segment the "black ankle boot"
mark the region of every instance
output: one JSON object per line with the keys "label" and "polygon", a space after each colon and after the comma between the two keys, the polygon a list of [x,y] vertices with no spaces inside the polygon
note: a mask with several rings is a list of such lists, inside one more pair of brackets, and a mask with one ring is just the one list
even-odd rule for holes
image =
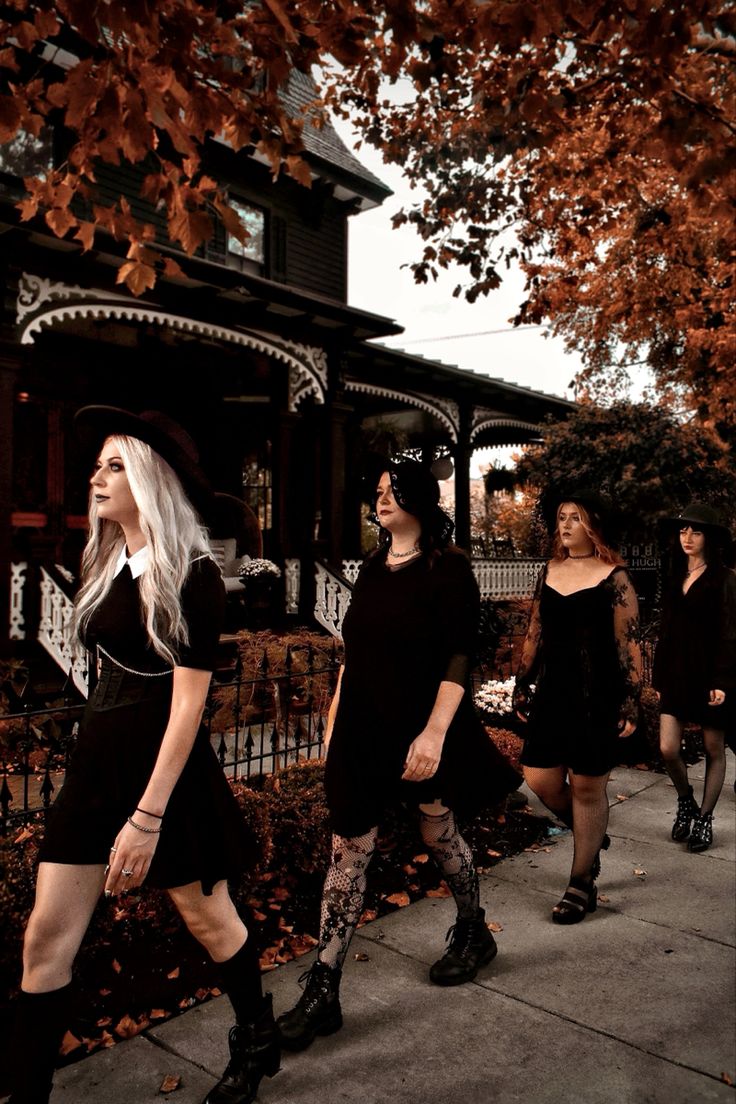
{"label": "black ankle boot", "polygon": [[671,832],[672,839],[679,842],[686,840],[690,834],[692,821],[699,816],[700,811],[694,799],[692,787],[690,787],[687,795],[678,798],[676,817]]}
{"label": "black ankle boot", "polygon": [[273,1077],[280,1069],[280,1049],[278,1033],[273,1017],[271,993],[264,996],[264,1009],[254,1022],[234,1025],[229,1033],[230,1060],[221,1079],[207,1096],[203,1104],[250,1104],[255,1100],[260,1082],[264,1075]]}
{"label": "black ankle boot", "polygon": [[61,1043],[67,1024],[71,991],[71,983],[60,989],[45,993],[29,993],[22,990],[17,1001],[15,1018],[8,1052],[11,1060],[11,1095],[8,1104],[47,1104],[51,1094],[53,1077]]}
{"label": "black ankle boot", "polygon": [[688,843],[688,849],[692,852],[701,852],[706,850],[713,844],[713,834],[712,825],[713,817],[711,813],[706,814],[700,814],[696,816],[693,822]]}
{"label": "black ankle boot", "polygon": [[474,918],[464,918],[459,916],[447,934],[450,944],[442,957],[430,967],[430,980],[437,985],[452,986],[470,981],[476,976],[478,969],[491,961],[497,953],[497,946],[493,936],[486,925],[484,909],[480,909]]}
{"label": "black ankle boot", "polygon": [[329,1035],[340,1029],[343,1023],[339,997],[341,970],[332,968],[316,960],[310,970],[300,977],[300,982],[306,978],[305,989],[294,1008],[279,1017],[277,1023],[283,1047],[292,1051],[301,1051],[313,1042],[316,1035]]}

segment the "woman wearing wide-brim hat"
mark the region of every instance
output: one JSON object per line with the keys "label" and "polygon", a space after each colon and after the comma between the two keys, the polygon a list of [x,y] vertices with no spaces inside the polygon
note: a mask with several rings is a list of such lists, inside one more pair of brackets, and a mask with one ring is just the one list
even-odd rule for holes
{"label": "woman wearing wide-brim hat", "polygon": [[576,924],[597,907],[596,879],[600,871],[600,850],[607,848],[608,802],[606,788],[610,772],[621,756],[621,739],[630,736],[637,725],[641,662],[638,634],[638,605],[635,590],[614,544],[612,511],[601,497],[590,490],[554,487],[540,504],[553,539],[552,557],[539,574],[515,686],[514,701],[516,714],[525,725],[521,760],[527,784],[557,817],[572,828],[574,848],[568,887],[551,914],[555,924]]}
{"label": "woman wearing wide-brim hat", "polygon": [[[725,729],[733,722],[736,691],[736,575],[723,564],[723,552],[731,538],[717,511],[707,504],[692,502],[675,517],[665,519],[664,524],[674,538],[672,569],[664,592],[660,636],[654,658],[652,683],[660,698],[660,750],[678,796],[677,811],[671,834],[675,841],[687,841],[690,851],[701,852],[713,843],[713,813],[722,789],[725,772]],[[706,768],[702,800],[698,808],[681,751],[683,727],[688,722],[702,726]]]}
{"label": "woman wearing wide-brim hat", "polygon": [[224,586],[201,519],[213,503],[210,489],[199,467],[195,444],[182,428],[158,411],[137,415],[113,407],[85,407],[75,421],[83,442],[91,451],[89,530],[73,624],[76,636],[96,660],[99,678],[90,696],[64,784],[51,811],[40,851],[36,902],[25,934],[23,976],[11,1051],[14,1062],[11,1104],[42,1104],[49,1099],[56,1056],[67,1023],[73,962],[98,900],[147,884],[166,889],[186,924],[218,966],[221,983],[233,1004],[236,1022],[230,1033],[232,1060],[219,1084],[207,1095],[207,1104],[251,1104],[263,1074],[274,1074],[279,1064],[279,1046],[269,998],[262,995],[258,956],[229,895],[227,881],[256,859],[256,848],[200,721],[215,663],[224,608]]}

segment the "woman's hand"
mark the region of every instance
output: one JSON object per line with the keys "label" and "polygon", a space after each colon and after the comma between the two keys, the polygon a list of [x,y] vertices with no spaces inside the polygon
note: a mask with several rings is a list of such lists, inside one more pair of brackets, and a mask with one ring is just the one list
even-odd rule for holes
{"label": "woman's hand", "polygon": [[636,723],[625,718],[620,719],[618,729],[618,738],[622,739],[630,737],[635,731],[637,726]]}
{"label": "woman's hand", "polygon": [[[159,836],[158,832],[145,833],[133,827],[127,821],[118,834],[110,851],[109,865],[104,890],[107,897],[129,891],[138,887],[143,883],[150,867],[156,848]],[[149,827],[149,819],[144,814],[135,813],[132,818]],[[157,825],[152,821],[152,827]]]}
{"label": "woman's hand", "polygon": [[425,728],[412,743],[408,751],[402,776],[403,780],[418,782],[432,777],[438,769],[444,743],[445,733]]}
{"label": "woman's hand", "polygon": [[712,689],[709,693],[709,697],[708,706],[717,706],[721,705],[725,702],[726,696],[725,691],[718,689]]}

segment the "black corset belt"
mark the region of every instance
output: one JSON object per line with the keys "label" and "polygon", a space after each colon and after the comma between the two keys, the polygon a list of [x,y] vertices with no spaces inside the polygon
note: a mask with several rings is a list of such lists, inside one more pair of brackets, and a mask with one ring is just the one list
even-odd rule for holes
{"label": "black corset belt", "polygon": [[[170,696],[172,687],[171,678],[151,676],[139,673],[135,674],[117,665],[103,657],[100,669],[98,682],[91,696],[89,704],[94,711],[102,711],[147,701],[159,701]],[[163,674],[171,675],[171,671]]]}

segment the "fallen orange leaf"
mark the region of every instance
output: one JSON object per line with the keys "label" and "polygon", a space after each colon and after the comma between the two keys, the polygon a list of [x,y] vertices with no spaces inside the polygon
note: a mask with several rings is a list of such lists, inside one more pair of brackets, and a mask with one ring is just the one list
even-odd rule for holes
{"label": "fallen orange leaf", "polygon": [[355,961],[361,962],[365,962],[370,960],[368,955],[363,952],[355,952],[354,957]]}
{"label": "fallen orange leaf", "polygon": [[181,968],[177,967],[167,974],[167,979],[175,979],[179,977],[180,969]]}
{"label": "fallen orange leaf", "polygon": [[81,1040],[76,1037],[70,1032],[66,1031],[61,1044],[60,1050],[61,1054],[65,1056],[75,1050],[82,1045]]}
{"label": "fallen orange leaf", "polygon": [[410,897],[406,892],[402,891],[389,895],[384,899],[389,903],[395,904],[400,907],[404,907],[410,904]]}
{"label": "fallen orange leaf", "polygon": [[122,968],[119,962],[113,958],[112,965],[113,970],[117,973],[121,973]]}
{"label": "fallen orange leaf", "polygon": [[646,876],[647,871],[641,868],[634,868],[633,872],[635,876],[640,877]]}
{"label": "fallen orange leaf", "polygon": [[496,933],[503,931],[503,926],[498,922],[492,921],[487,923],[487,927],[491,932]]}
{"label": "fallen orange leaf", "polygon": [[427,853],[423,853],[413,857],[413,862],[421,864],[425,863],[429,861],[429,857]]}
{"label": "fallen orange leaf", "polygon": [[167,1094],[177,1090],[181,1083],[181,1077],[178,1075],[166,1075],[163,1080],[158,1090],[160,1093]]}
{"label": "fallen orange leaf", "polygon": [[620,794],[616,794],[616,799],[623,802],[628,800],[628,796],[626,795]]}
{"label": "fallen orange leaf", "polygon": [[442,884],[434,889],[428,889],[424,895],[428,898],[447,898],[451,896],[451,891],[446,885]]}

